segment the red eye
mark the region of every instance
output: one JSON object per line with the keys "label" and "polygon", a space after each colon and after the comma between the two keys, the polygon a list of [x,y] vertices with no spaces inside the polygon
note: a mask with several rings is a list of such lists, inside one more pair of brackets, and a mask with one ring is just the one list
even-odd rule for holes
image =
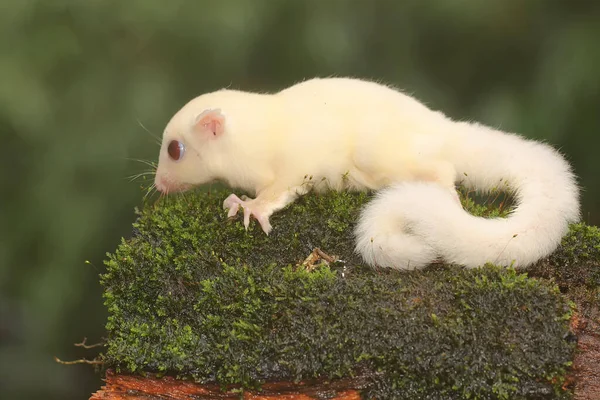
{"label": "red eye", "polygon": [[169,143],[168,148],[168,153],[171,159],[175,160],[176,161],[180,160],[183,156],[185,151],[185,146],[181,142],[174,140]]}

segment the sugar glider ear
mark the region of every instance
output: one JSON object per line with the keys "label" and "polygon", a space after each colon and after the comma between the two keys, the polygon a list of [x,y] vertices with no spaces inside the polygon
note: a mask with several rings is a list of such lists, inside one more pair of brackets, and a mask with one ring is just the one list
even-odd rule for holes
{"label": "sugar glider ear", "polygon": [[217,137],[223,134],[224,130],[225,122],[225,117],[220,109],[208,109],[197,115],[194,121],[193,126],[193,130],[197,133],[213,137]]}

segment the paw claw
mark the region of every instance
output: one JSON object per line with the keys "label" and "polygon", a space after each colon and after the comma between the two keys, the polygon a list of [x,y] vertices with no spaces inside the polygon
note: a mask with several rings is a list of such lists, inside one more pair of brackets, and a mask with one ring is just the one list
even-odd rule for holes
{"label": "paw claw", "polygon": [[258,219],[258,221],[262,229],[265,233],[266,235],[270,235],[269,234],[272,229],[272,227],[268,219],[269,218],[264,218],[262,217]]}
{"label": "paw claw", "polygon": [[243,208],[243,223],[246,231],[249,227],[251,215],[258,221],[263,231],[268,235],[272,228],[272,227],[269,221],[270,212],[262,210],[261,203],[256,203],[256,201],[245,196],[242,196],[243,200],[238,197],[234,194],[232,194],[227,197],[223,203],[223,208],[229,210],[227,215],[229,219],[237,214],[240,206]]}
{"label": "paw claw", "polygon": [[243,216],[244,226],[246,230],[248,229],[250,221],[250,215],[252,214],[252,210],[251,212],[248,207],[242,206],[244,211]]}
{"label": "paw claw", "polygon": [[238,213],[239,207],[239,205],[235,204],[229,210],[227,217],[230,218],[234,216]]}

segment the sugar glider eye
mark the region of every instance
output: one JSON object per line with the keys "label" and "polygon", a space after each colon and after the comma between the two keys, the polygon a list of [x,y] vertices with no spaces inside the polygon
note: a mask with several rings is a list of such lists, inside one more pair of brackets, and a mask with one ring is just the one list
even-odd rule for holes
{"label": "sugar glider eye", "polygon": [[171,159],[175,161],[179,161],[183,156],[185,152],[185,148],[184,144],[176,140],[172,140],[169,144],[167,150],[169,155]]}

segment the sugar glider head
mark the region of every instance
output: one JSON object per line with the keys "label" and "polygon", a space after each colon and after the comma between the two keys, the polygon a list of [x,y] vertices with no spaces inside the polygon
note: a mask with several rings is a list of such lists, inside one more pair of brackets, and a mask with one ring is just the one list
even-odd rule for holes
{"label": "sugar glider head", "polygon": [[166,194],[170,192],[180,192],[215,179],[215,164],[219,162],[218,155],[219,142],[225,131],[225,117],[220,109],[199,109],[188,104],[174,116],[166,127],[163,137],[155,179],[156,190]]}

